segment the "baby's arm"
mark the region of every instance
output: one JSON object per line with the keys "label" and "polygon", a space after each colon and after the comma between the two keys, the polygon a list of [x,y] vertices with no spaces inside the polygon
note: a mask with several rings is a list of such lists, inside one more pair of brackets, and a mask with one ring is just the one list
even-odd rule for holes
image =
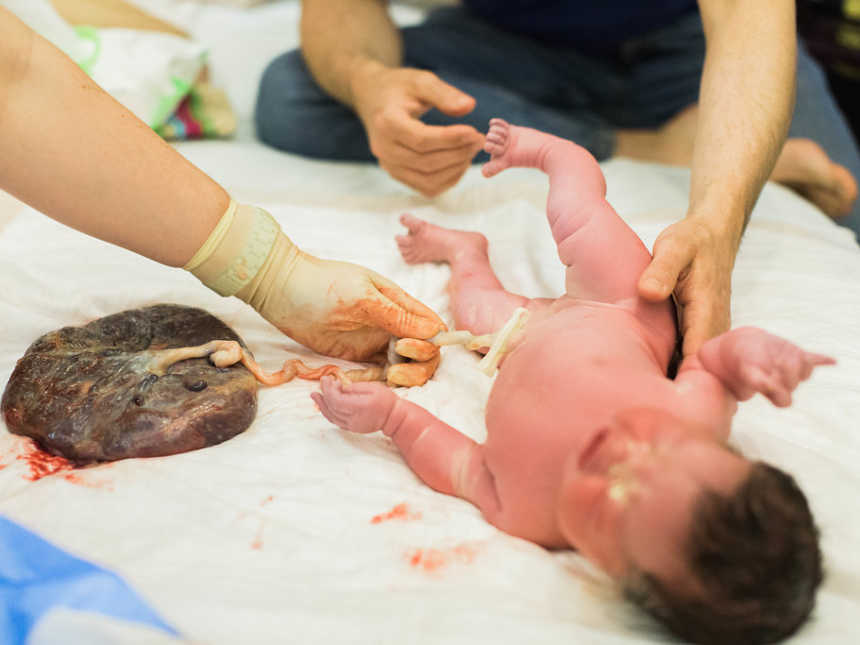
{"label": "baby's arm", "polygon": [[325,417],[343,429],[360,433],[370,433],[381,429],[385,435],[391,438],[412,470],[428,485],[438,491],[466,499],[478,507],[491,522],[500,506],[493,477],[484,461],[483,446],[442,422],[420,406],[399,398],[392,390],[378,383],[356,383],[344,385],[334,378],[326,377],[321,380],[321,392],[311,395]]}
{"label": "baby's arm", "polygon": [[719,380],[722,385],[738,400],[747,400],[757,392],[764,394],[777,406],[785,407],[791,404],[791,394],[798,384],[809,377],[816,366],[834,364],[835,360],[826,356],[807,352],[786,340],[754,327],[742,327],[730,331],[710,340],[704,344],[696,356],[684,362],[676,380],[681,388],[685,382],[701,381],[703,377],[695,368],[699,365]]}

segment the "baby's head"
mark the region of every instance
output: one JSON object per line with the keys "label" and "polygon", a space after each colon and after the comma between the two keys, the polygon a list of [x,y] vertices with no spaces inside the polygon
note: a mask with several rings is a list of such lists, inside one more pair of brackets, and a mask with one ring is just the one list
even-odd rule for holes
{"label": "baby's head", "polygon": [[620,416],[599,432],[568,465],[557,518],[567,541],[622,583],[628,596],[681,637],[700,643],[769,643],[788,636],[802,624],[812,610],[816,590],[822,578],[819,538],[805,497],[790,476],[766,463],[752,463],[703,432],[659,410],[635,410]]}
{"label": "baby's head", "polygon": [[814,606],[815,592],[822,578],[821,557],[816,530],[805,497],[790,475],[759,461],[751,466],[749,474],[734,493],[725,496],[710,490],[703,491],[695,503],[690,528],[680,547],[694,586],[694,593],[659,578],[657,573],[637,568],[634,563],[624,581],[627,596],[680,636],[698,643],[770,643],[791,635],[806,619]]}

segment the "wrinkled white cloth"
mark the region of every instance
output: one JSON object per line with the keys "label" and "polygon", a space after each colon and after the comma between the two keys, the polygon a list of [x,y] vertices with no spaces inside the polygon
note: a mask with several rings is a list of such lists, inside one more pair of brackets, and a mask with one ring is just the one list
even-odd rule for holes
{"label": "wrinkled white cloth", "polygon": [[[80,471],[76,482],[59,475],[29,482],[26,461],[17,460],[27,442],[0,430],[0,511],[74,553],[117,571],[188,640],[210,644],[329,643],[453,644],[666,642],[666,636],[622,602],[603,576],[573,552],[551,552],[497,531],[467,502],[438,494],[418,481],[383,435],[356,436],[336,430],[315,409],[308,395],[317,385],[298,381],[260,392],[258,417],[248,431],[217,447],[166,458],[124,461]],[[860,484],[860,342],[860,253],[849,234],[785,188],[768,184],[752,217],[734,273],[734,325],[755,324],[815,351],[836,356],[839,365],[821,369],[798,389],[793,407],[780,411],[759,396],[740,405],[731,442],[750,456],[766,459],[794,474],[807,493],[822,531],[827,573],[815,616],[794,642],[819,645],[854,642],[860,601],[860,516],[855,512]],[[236,199],[266,207],[298,245],[317,256],[360,263],[392,279],[451,322],[446,285],[449,273],[444,265],[407,266],[400,258],[392,237],[401,230],[397,217],[407,211],[441,225],[483,231],[489,238],[492,263],[505,287],[530,296],[556,296],[563,290],[563,272],[545,220],[546,178],[535,170],[514,170],[488,181],[473,167],[460,185],[434,202],[417,197],[372,166],[308,161],[254,144],[247,119],[242,140],[183,143],[177,148],[227,188]],[[147,303],[175,302],[204,307],[236,328],[268,371],[294,355],[313,365],[323,360],[284,337],[239,300],[218,298],[186,272],[167,268],[76,233],[26,208],[0,234],[0,383],[4,383],[29,343],[44,332]],[[247,118],[253,105],[252,78],[290,39],[275,47],[274,32],[293,33],[297,11],[292,1],[232,14],[222,7],[206,7],[188,27],[205,43],[220,41],[220,30],[233,29],[233,38],[224,49],[213,48],[213,70]],[[658,233],[686,210],[688,171],[616,159],[603,165],[611,202],[650,247]],[[475,369],[480,357],[457,347],[446,347],[438,373],[425,387],[398,391],[477,440],[484,437],[483,409],[492,381]],[[244,76],[238,61],[218,66],[238,51],[245,53]]]}

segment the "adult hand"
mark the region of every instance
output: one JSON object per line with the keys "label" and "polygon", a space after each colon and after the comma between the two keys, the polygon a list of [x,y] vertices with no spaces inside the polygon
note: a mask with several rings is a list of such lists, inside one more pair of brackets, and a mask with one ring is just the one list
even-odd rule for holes
{"label": "adult hand", "polygon": [[386,349],[392,336],[426,340],[446,328],[440,318],[430,309],[407,294],[391,281],[364,267],[350,263],[319,259],[302,251],[281,231],[280,226],[266,210],[230,201],[229,207],[207,239],[185,266],[206,285],[221,295],[235,295],[246,302],[284,333],[318,352],[350,360],[368,360]]}
{"label": "adult hand", "polygon": [[474,109],[475,102],[473,98],[440,79],[432,72],[410,68],[390,68],[376,62],[368,62],[354,74],[352,83],[353,105],[367,132],[371,151],[381,165],[392,177],[429,197],[435,196],[457,183],[483,145],[484,135],[470,125],[430,126],[420,121],[421,115],[434,108],[452,117],[464,116]]}
{"label": "adult hand", "polygon": [[728,231],[717,230],[702,219],[691,215],[665,229],[655,241],[652,261],[639,279],[639,294],[649,301],[663,301],[674,292],[678,303],[684,356],[694,355],[705,341],[728,330],[730,326],[731,275],[740,238]]}
{"label": "adult hand", "polygon": [[255,292],[248,300],[266,319],[290,337],[320,353],[349,360],[368,360],[385,351],[391,336],[426,339],[446,328],[441,319],[430,309],[409,295],[393,282],[373,271],[355,264],[317,258],[298,250],[296,257],[286,257],[278,270],[279,274],[264,293]]}

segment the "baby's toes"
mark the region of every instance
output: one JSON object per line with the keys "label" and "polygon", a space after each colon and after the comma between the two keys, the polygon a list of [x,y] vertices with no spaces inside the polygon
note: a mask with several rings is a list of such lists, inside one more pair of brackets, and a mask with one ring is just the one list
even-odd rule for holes
{"label": "baby's toes", "polygon": [[492,177],[508,167],[507,161],[502,158],[495,156],[482,167],[482,174],[486,177]]}
{"label": "baby's toes", "polygon": [[786,407],[790,405],[791,401],[791,392],[793,388],[789,386],[786,382],[785,376],[781,374],[767,374],[762,372],[756,385],[756,389],[769,399],[772,403],[778,407]]}
{"label": "baby's toes", "polygon": [[504,152],[504,146],[500,142],[496,141],[490,139],[490,135],[488,135],[484,145],[484,151],[494,157],[501,156]]}
{"label": "baby's toes", "polygon": [[403,259],[408,263],[420,263],[420,260],[414,238],[407,236],[397,236],[396,239],[399,251]]}
{"label": "baby's toes", "polygon": [[504,145],[507,140],[507,130],[503,128],[493,127],[488,132],[485,138],[485,140],[493,144],[498,145]]}
{"label": "baby's toes", "polygon": [[408,229],[410,234],[417,234],[426,225],[425,221],[413,215],[404,212],[399,219],[400,223]]}
{"label": "baby's toes", "polygon": [[492,132],[507,133],[510,127],[510,125],[504,119],[498,118],[492,118],[489,123],[489,131]]}

